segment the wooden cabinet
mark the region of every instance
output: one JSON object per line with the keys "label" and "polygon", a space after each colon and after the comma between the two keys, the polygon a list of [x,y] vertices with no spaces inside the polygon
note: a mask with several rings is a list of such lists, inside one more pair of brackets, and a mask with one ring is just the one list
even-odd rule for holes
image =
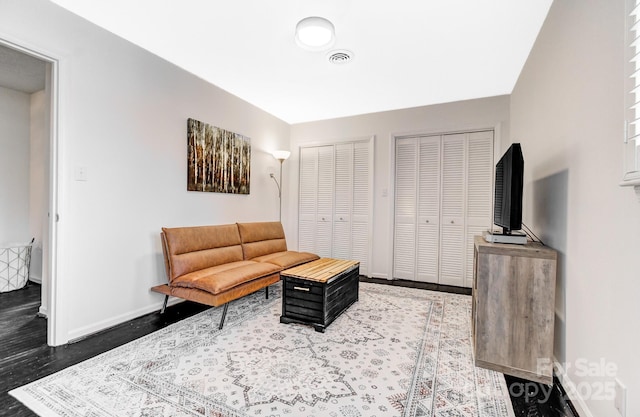
{"label": "wooden cabinet", "polygon": [[281,323],[300,323],[313,325],[316,331],[321,332],[349,307],[359,299],[359,265],[357,261],[344,261],[326,258],[321,259],[286,270],[281,272],[283,287]]}
{"label": "wooden cabinet", "polygon": [[476,236],[474,249],[474,281],[473,285],[472,322],[474,357],[476,366],[547,384],[552,384],[555,291],[557,252],[538,243],[530,242],[526,245],[495,244],[486,242],[482,236]]}

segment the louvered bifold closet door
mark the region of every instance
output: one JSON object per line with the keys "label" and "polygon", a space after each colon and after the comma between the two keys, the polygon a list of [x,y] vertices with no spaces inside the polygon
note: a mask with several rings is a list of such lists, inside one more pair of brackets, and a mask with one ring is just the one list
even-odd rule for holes
{"label": "louvered bifold closet door", "polygon": [[299,202],[298,248],[301,251],[316,253],[316,233],[318,197],[318,148],[302,148],[300,151],[300,177]]}
{"label": "louvered bifold closet door", "polygon": [[394,278],[415,280],[416,270],[416,206],[417,176],[418,138],[400,138],[396,140],[395,187],[394,251],[393,274]]}
{"label": "louvered bifold closet door", "polygon": [[463,286],[464,282],[465,238],[465,134],[456,134],[452,135],[444,135],[442,141],[442,183],[440,253],[440,276],[439,283],[448,285]]}
{"label": "louvered bifold closet door", "polygon": [[370,245],[369,241],[371,197],[372,186],[371,183],[371,151],[369,143],[359,142],[355,142],[353,150],[354,154],[353,161],[354,168],[353,173],[353,201],[351,222],[352,232],[352,243],[351,259],[356,260],[360,262],[360,274],[369,276],[369,257]]}
{"label": "louvered bifold closet door", "polygon": [[351,217],[353,189],[353,143],[341,144],[335,146],[335,194],[333,224],[333,244],[332,257],[334,258],[347,260],[351,259]]}
{"label": "louvered bifold closet door", "polygon": [[[317,254],[322,257],[353,260],[360,261],[360,275],[370,275],[370,259],[372,187],[373,138],[340,142],[336,144],[324,145],[301,148],[299,222],[300,247]],[[305,234],[311,237],[312,243],[303,242]]]}
{"label": "louvered bifold closet door", "polygon": [[481,235],[491,227],[492,219],[493,173],[494,166],[493,149],[494,138],[493,131],[473,132],[468,135],[467,154],[467,199],[466,230],[465,279],[464,286],[471,287],[473,283],[474,236]]}
{"label": "louvered bifold closet door", "polygon": [[440,208],[440,180],[441,136],[432,136],[430,137],[423,137],[419,139],[419,164],[418,191],[417,195],[418,201],[417,244],[417,269],[416,280],[425,282],[438,283]]}
{"label": "louvered bifold closet door", "polygon": [[315,253],[321,257],[332,257],[333,229],[333,221],[334,187],[334,146],[322,146],[318,148],[318,181],[317,206],[316,229],[316,249]]}

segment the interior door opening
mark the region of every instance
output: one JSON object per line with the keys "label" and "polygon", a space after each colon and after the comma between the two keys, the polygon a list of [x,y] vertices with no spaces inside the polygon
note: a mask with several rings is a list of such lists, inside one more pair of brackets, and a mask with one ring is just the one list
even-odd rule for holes
{"label": "interior door opening", "polygon": [[57,60],[0,38],[0,98],[5,106],[0,118],[0,150],[1,158],[10,161],[13,175],[6,175],[8,180],[0,180],[3,196],[0,206],[0,236],[5,239],[16,240],[34,239],[31,251],[31,265],[28,279],[41,285],[41,299],[39,314],[47,318],[47,343],[55,346],[55,303],[54,296],[55,275],[57,192],[57,83]]}

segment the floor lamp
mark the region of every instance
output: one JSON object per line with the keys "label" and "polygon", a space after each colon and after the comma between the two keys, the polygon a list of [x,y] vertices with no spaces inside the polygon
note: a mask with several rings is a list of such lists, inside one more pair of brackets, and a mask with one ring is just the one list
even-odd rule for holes
{"label": "floor lamp", "polygon": [[282,205],[282,187],[281,189],[282,181],[282,165],[285,160],[290,156],[290,152],[285,150],[277,150],[272,152],[273,157],[278,160],[279,160],[280,164],[279,181],[275,178],[275,175],[271,172],[270,177],[274,180],[276,184],[278,189],[279,205],[279,217],[280,223],[282,219],[281,217]]}

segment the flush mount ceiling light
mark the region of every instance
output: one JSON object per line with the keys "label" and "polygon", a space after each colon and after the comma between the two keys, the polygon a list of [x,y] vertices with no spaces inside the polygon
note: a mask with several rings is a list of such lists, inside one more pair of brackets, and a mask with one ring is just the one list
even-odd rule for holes
{"label": "flush mount ceiling light", "polygon": [[298,45],[305,49],[313,51],[319,51],[327,49],[331,47],[335,41],[335,30],[333,24],[325,18],[313,16],[302,19],[296,26],[296,34],[295,38]]}

